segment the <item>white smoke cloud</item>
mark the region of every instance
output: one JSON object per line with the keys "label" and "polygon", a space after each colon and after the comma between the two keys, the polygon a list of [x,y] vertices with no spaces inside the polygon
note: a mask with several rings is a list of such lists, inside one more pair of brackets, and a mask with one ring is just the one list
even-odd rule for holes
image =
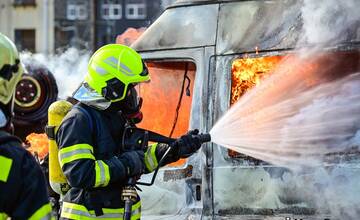
{"label": "white smoke cloud", "polygon": [[[324,125],[317,135],[320,136],[325,133],[334,135],[331,141],[319,143],[335,150],[348,150],[353,147],[360,148],[360,115],[359,100],[353,100],[359,97],[360,84],[358,79],[352,79],[334,82],[334,95],[319,99],[314,99],[312,105],[305,108],[295,117],[290,120],[295,121],[303,125],[313,120]],[[359,165],[360,161],[347,161],[345,159],[336,165],[330,166],[326,166],[325,160],[322,167],[318,168],[316,172],[312,174],[313,182],[303,183],[303,185],[312,185],[318,187],[305,189],[305,192],[314,196],[314,206],[320,211],[328,212],[333,217],[344,220],[351,219],[360,219],[360,200],[358,196],[360,193],[360,169]],[[304,4],[302,10],[304,25],[304,36],[303,40],[311,44],[322,44],[323,47],[335,46],[350,39],[359,39],[360,33],[360,0],[304,0]],[[338,124],[330,125],[328,124],[329,120],[337,120]],[[318,112],[323,112],[323,108],[329,110],[317,116],[312,116]],[[319,52],[315,50],[310,52],[313,54]],[[309,53],[309,51],[302,51],[302,53]],[[359,78],[357,73],[354,78]],[[341,137],[344,133],[348,134]]]}
{"label": "white smoke cloud", "polygon": [[335,45],[345,40],[347,36],[352,35],[360,36],[360,12],[359,14],[360,6],[360,0],[304,0],[304,4],[302,8],[302,12],[304,24],[303,28],[305,41],[312,44],[319,44]]}
{"label": "white smoke cloud", "polygon": [[74,91],[80,84],[83,80],[84,76],[87,72],[87,66],[90,56],[90,52],[86,51],[80,51],[74,48],[70,48],[60,54],[56,55],[33,54],[28,52],[21,53],[21,60],[27,65],[42,65],[49,69],[49,70],[55,77],[59,92],[59,99],[66,99],[66,97],[71,96]]}

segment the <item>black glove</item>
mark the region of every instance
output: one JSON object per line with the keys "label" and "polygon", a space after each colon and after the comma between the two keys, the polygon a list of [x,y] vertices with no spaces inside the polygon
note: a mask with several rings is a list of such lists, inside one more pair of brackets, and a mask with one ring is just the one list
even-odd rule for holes
{"label": "black glove", "polygon": [[178,156],[181,158],[188,157],[192,155],[194,153],[201,147],[202,143],[197,135],[200,132],[196,129],[194,130],[190,130],[187,134],[182,136],[174,142],[175,146],[175,148],[178,148]]}
{"label": "black glove", "polygon": [[135,151],[129,151],[125,152],[120,155],[119,159],[126,169],[126,175],[129,177],[138,176],[144,173],[145,172],[144,153],[142,150],[137,150]]}

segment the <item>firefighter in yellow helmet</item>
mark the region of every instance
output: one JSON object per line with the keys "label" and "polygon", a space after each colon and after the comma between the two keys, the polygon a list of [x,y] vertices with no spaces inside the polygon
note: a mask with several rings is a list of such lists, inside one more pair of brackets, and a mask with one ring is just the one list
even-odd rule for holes
{"label": "firefighter in yellow helmet", "polygon": [[[125,151],[121,148],[123,134],[126,124],[139,122],[142,118],[140,109],[142,101],[138,96],[135,88],[137,84],[151,80],[148,70],[139,54],[129,47],[118,44],[111,44],[102,47],[93,54],[88,65],[88,72],[81,87],[72,96],[79,101],[64,118],[56,134],[56,141],[59,147],[59,162],[71,188],[65,195],[62,207],[61,218],[66,219],[87,219],[106,218],[123,219],[124,209],[124,201],[122,201],[122,190],[129,178],[139,176],[144,173],[152,172],[157,166],[158,162],[169,146],[162,144],[154,144],[148,147],[146,153],[141,150]],[[188,157],[200,148],[202,142],[191,135],[197,133],[193,131],[181,137],[181,144],[166,160],[166,164],[175,161],[182,157]],[[140,198],[137,198],[132,207],[131,220],[140,219]]]}
{"label": "firefighter in yellow helmet", "polygon": [[21,145],[21,140],[16,137],[11,135],[12,131],[11,117],[13,113],[13,95],[15,87],[23,72],[23,68],[20,62],[18,53],[16,47],[7,37],[0,33],[0,220],[6,219],[9,217],[12,219],[51,219],[51,207],[49,203],[45,179],[39,166],[31,154],[24,149]]}

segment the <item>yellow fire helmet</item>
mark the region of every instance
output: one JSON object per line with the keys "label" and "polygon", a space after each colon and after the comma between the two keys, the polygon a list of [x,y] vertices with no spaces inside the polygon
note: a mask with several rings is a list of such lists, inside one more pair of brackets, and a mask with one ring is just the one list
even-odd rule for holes
{"label": "yellow fire helmet", "polygon": [[4,35],[0,33],[0,101],[3,105],[7,105],[11,99],[13,95],[16,85],[20,79],[23,72],[23,68],[19,58],[19,54],[15,46],[11,40]]}
{"label": "yellow fire helmet", "polygon": [[139,54],[131,48],[120,44],[109,44],[102,47],[95,52],[90,59],[88,66],[88,72],[85,77],[84,83],[80,87],[73,95],[74,98],[86,104],[97,108],[103,110],[109,107],[111,103],[123,100],[126,97],[128,89],[132,86],[142,82],[149,81],[150,77],[148,73],[148,70]]}

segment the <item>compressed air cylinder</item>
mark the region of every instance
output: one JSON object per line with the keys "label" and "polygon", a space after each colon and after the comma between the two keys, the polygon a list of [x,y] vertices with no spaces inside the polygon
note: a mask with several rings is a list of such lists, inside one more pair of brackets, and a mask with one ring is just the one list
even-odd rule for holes
{"label": "compressed air cylinder", "polygon": [[[69,188],[65,177],[60,166],[58,158],[58,147],[56,141],[50,137],[49,140],[49,180],[51,188],[57,193],[61,195],[65,194]],[[55,102],[51,104],[48,110],[48,127],[54,129],[54,133],[55,135],[60,124],[62,120],[72,107],[72,105],[69,101],[61,100]]]}

